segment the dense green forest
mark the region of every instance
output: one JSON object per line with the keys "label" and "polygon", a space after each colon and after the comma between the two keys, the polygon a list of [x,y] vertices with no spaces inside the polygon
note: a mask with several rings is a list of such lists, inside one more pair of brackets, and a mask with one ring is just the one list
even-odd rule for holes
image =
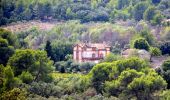
{"label": "dense green forest", "polygon": [[[170,0],[0,0],[0,100],[169,100],[170,98],[170,45]],[[83,43],[108,43],[111,47],[111,53],[108,55],[97,64],[92,62],[85,62],[79,63],[73,60],[73,46],[77,43]],[[34,25],[26,29],[22,29],[22,26],[27,23],[37,22],[37,20],[44,25],[48,23],[48,25],[52,25],[52,28],[42,29]],[[150,54],[149,59],[142,58],[137,53],[138,50],[144,50]],[[130,53],[128,58],[122,57],[122,50],[132,50]],[[12,30],[8,28],[12,26]],[[16,29],[17,27],[17,31],[12,31]],[[15,25],[21,25],[16,27]]]}
{"label": "dense green forest", "polygon": [[108,21],[113,22],[116,20],[122,20],[133,19],[137,21],[139,21],[143,19],[148,21],[154,24],[159,24],[161,19],[164,18],[170,18],[170,1],[168,0],[26,0],[28,1],[22,0],[1,0],[0,15],[0,25],[4,25],[13,22],[24,20],[31,20],[35,19],[46,20],[50,19],[67,20],[79,19],[81,22],[98,21]]}

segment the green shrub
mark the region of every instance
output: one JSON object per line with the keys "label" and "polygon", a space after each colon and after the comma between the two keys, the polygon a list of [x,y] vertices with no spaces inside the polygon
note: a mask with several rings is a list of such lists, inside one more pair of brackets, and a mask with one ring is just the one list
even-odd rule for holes
{"label": "green shrub", "polygon": [[87,73],[92,69],[95,64],[90,62],[86,62],[78,63],[71,60],[66,60],[68,61],[64,61],[56,62],[55,64],[56,70],[62,73],[69,72],[80,72]]}
{"label": "green shrub", "polygon": [[97,92],[101,93],[103,89],[103,85],[105,81],[109,79],[109,76],[112,71],[112,66],[113,68],[112,64],[108,63],[101,63],[103,64],[98,64],[95,66],[93,68],[90,72],[89,75],[90,75],[93,87],[97,90]]}
{"label": "green shrub", "polygon": [[8,41],[6,39],[0,38],[0,47],[7,47],[8,45]]}
{"label": "green shrub", "polygon": [[103,61],[106,62],[111,62],[116,61],[121,59],[123,58],[119,55],[117,55],[115,54],[111,53],[105,57]]}
{"label": "green shrub", "polygon": [[24,82],[22,83],[27,83],[28,84],[32,82],[33,80],[33,75],[32,77],[31,73],[23,71],[21,75],[18,77]]}
{"label": "green shrub", "polygon": [[15,100],[26,100],[27,97],[26,96],[27,92],[26,94],[26,91],[23,90],[18,88],[15,88],[11,90],[3,93],[0,97],[1,100],[12,100],[10,99]]}
{"label": "green shrub", "polygon": [[163,55],[166,54],[170,54],[170,41],[167,41],[165,42],[160,45],[160,49]]}
{"label": "green shrub", "polygon": [[164,90],[160,95],[160,100],[170,100],[170,90]]}
{"label": "green shrub", "polygon": [[139,38],[135,40],[133,44],[133,47],[137,49],[144,49],[148,51],[150,47],[147,41],[143,38]]}
{"label": "green shrub", "polygon": [[50,83],[40,82],[36,83],[38,82],[33,82],[32,84],[31,82],[29,89],[27,90],[33,94],[36,94],[42,96],[42,97],[46,97],[47,98],[51,96],[55,96],[60,97],[62,94],[61,88],[59,87],[54,85],[54,83]]}
{"label": "green shrub", "polygon": [[13,56],[9,58],[8,65],[11,65],[14,71],[15,76],[21,75],[23,71],[27,71],[34,77],[34,81],[45,81],[44,79],[49,76],[47,75],[52,72],[54,70],[53,63],[47,56],[46,52],[41,50],[36,50],[27,49],[23,50],[17,50]]}
{"label": "green shrub", "polygon": [[152,57],[155,56],[160,56],[162,54],[159,48],[155,47],[150,47],[150,52],[151,54],[150,61],[152,61]]}
{"label": "green shrub", "polygon": [[0,65],[0,95],[4,90],[4,83],[5,79],[4,70],[4,66],[2,65]]}
{"label": "green shrub", "polygon": [[170,74],[170,60],[169,59],[165,61],[164,61],[160,69],[161,69],[160,73],[166,81],[168,84],[167,88],[170,89],[170,76],[169,78]]}
{"label": "green shrub", "polygon": [[155,47],[150,47],[150,52],[152,56],[160,56],[161,54],[161,52],[159,48]]}
{"label": "green shrub", "polygon": [[165,60],[167,61],[164,61],[162,65],[162,69],[165,71],[170,70],[170,60]]}
{"label": "green shrub", "polygon": [[119,72],[120,73],[125,70],[128,69],[134,69],[138,71],[141,71],[143,69],[148,68],[148,66],[149,66],[147,62],[141,59],[136,57],[134,57],[127,59],[119,60],[115,62],[118,70]]}

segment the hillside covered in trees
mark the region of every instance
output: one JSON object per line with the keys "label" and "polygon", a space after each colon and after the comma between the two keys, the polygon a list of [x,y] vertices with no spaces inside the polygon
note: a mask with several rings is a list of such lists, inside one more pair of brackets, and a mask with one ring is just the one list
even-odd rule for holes
{"label": "hillside covered in trees", "polygon": [[91,21],[108,21],[113,22],[116,20],[124,20],[133,19],[137,21],[143,20],[147,20],[153,24],[159,24],[162,18],[170,18],[170,1],[168,0],[26,0],[28,1],[22,0],[1,0],[0,17],[0,25],[4,25],[13,22],[24,20],[34,20],[32,19],[47,20],[53,19],[62,20],[72,20],[77,19],[79,20],[83,23]]}
{"label": "hillside covered in trees", "polygon": [[[170,0],[0,0],[0,100],[169,100],[170,98],[170,40]],[[79,63],[73,60],[73,46],[78,43],[106,43],[110,45],[111,49],[111,53],[97,63],[89,62],[85,62]],[[124,57],[122,52],[128,51],[128,57]],[[144,54],[139,55],[138,51],[144,51]],[[150,57],[147,60],[144,56]]]}

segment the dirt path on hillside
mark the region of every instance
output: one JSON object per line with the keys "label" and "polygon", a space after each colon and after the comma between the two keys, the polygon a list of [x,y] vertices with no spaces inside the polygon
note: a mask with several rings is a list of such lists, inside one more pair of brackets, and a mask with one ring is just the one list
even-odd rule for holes
{"label": "dirt path on hillside", "polygon": [[36,27],[41,30],[49,30],[53,28],[53,27],[57,25],[62,24],[62,22],[44,22],[37,20],[34,20],[25,22],[12,23],[6,26],[2,26],[0,27],[8,30],[9,30],[13,32],[17,32],[24,31],[31,29],[32,27]]}
{"label": "dirt path on hillside", "polygon": [[154,57],[152,58],[151,67],[155,69],[161,67],[162,63],[169,58],[167,57],[169,56],[163,56],[159,57]]}

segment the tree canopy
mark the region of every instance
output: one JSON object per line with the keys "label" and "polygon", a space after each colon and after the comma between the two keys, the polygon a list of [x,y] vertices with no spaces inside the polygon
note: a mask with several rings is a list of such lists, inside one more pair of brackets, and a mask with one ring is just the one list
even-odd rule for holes
{"label": "tree canopy", "polygon": [[17,75],[22,75],[20,74],[24,71],[27,71],[31,73],[34,78],[34,81],[47,80],[48,80],[47,75],[48,77],[48,73],[52,72],[54,70],[53,66],[53,62],[48,58],[47,59],[47,55],[46,52],[38,50],[37,51],[33,50],[32,50],[26,49],[28,50],[16,50],[15,54],[9,59],[8,65],[12,66],[13,71],[14,69],[14,74]]}

